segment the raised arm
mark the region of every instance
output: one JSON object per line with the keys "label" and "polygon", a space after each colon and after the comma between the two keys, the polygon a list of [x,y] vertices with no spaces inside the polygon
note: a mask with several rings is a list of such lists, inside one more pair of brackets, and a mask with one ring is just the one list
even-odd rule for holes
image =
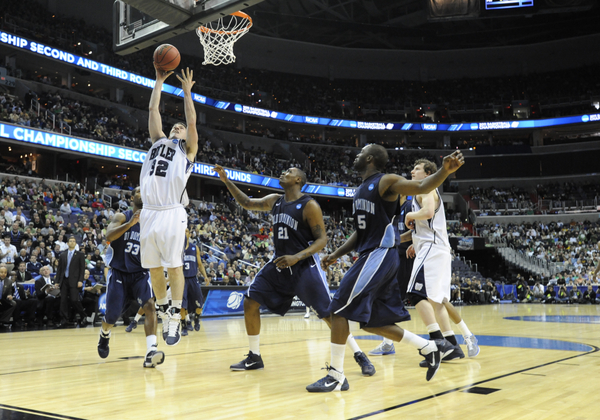
{"label": "raised arm", "polygon": [[381,180],[379,189],[381,197],[392,197],[396,195],[411,195],[426,194],[430,192],[441,185],[450,174],[456,172],[464,163],[464,157],[460,151],[457,151],[443,158],[443,166],[434,174],[429,176],[422,180],[418,181],[408,180],[400,176],[392,174],[385,175]]}
{"label": "raised arm", "polygon": [[299,261],[308,258],[322,249],[326,246],[328,240],[323,219],[322,210],[316,201],[312,200],[307,203],[307,204],[303,212],[303,215],[311,230],[314,240],[310,246],[294,255],[288,255],[282,256],[274,260],[274,263],[280,268],[284,268],[291,267]]}
{"label": "raised arm", "polygon": [[139,222],[140,211],[134,213],[131,219],[128,223],[125,223],[126,219],[125,215],[121,213],[118,213],[114,215],[107,229],[106,236],[107,241],[113,241],[119,238],[128,230],[137,223]]}
{"label": "raised arm", "polygon": [[198,149],[198,135],[196,125],[196,112],[192,98],[191,90],[195,82],[193,79],[193,72],[187,67],[185,71],[182,69],[181,78],[177,73],[176,76],[182,83],[182,89],[184,92],[184,107],[186,119],[187,129],[186,145],[187,151],[187,157],[190,161],[194,162]]}
{"label": "raised arm", "polygon": [[164,82],[173,72],[164,72],[158,69],[155,64],[156,76],[156,81],[151,96],[149,106],[149,132],[152,143],[161,138],[166,137],[162,129],[162,122],[159,109],[162,87]]}
{"label": "raised arm", "polygon": [[222,181],[236,200],[243,208],[247,210],[270,211],[276,202],[281,196],[280,194],[271,194],[259,199],[251,199],[229,180],[225,171],[220,165],[215,165],[215,170]]}

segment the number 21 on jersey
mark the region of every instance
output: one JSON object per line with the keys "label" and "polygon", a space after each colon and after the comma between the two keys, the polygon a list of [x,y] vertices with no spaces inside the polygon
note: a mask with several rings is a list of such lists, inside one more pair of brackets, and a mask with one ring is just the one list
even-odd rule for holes
{"label": "number 21 on jersey", "polygon": [[279,227],[278,230],[278,239],[289,239],[287,228],[288,227]]}

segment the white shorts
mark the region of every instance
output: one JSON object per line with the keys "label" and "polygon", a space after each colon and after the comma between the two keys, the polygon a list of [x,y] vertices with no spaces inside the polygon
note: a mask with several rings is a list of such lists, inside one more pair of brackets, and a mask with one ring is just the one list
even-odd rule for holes
{"label": "white shorts", "polygon": [[444,298],[450,300],[451,268],[451,256],[448,248],[431,243],[424,243],[417,252],[407,290],[407,293],[413,293],[427,298],[437,303],[442,303]]}
{"label": "white shorts", "polygon": [[151,210],[143,207],[140,216],[140,229],[141,261],[142,267],[147,269],[160,267],[169,268],[179,267],[183,265],[183,260],[185,241],[185,233],[187,226],[187,214],[185,210],[181,205],[163,210]]}

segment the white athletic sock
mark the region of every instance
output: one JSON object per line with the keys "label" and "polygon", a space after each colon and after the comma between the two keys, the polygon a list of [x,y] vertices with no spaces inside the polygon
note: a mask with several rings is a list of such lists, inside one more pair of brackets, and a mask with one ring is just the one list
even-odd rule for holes
{"label": "white athletic sock", "polygon": [[340,345],[331,343],[331,366],[339,372],[343,374],[343,367],[345,351],[345,345]]}
{"label": "white athletic sock", "polygon": [[134,320],[137,322],[139,321],[142,315],[141,316],[138,312],[135,316]]}
{"label": "white athletic sock", "polygon": [[[411,331],[404,330],[404,334],[402,339],[400,342],[404,344],[408,344],[419,350],[425,349],[428,345],[431,342],[417,335],[410,332]],[[428,349],[422,353],[428,354],[432,349]],[[437,348],[434,343],[435,349],[432,350],[438,349]]]}
{"label": "white athletic sock", "polygon": [[189,313],[187,313],[185,318],[186,322],[189,322],[190,321],[190,317]]}
{"label": "white athletic sock", "polygon": [[352,334],[349,334],[347,341],[347,343],[351,348],[353,353],[360,352],[361,352],[361,350]]}
{"label": "white athletic sock", "polygon": [[429,333],[437,331],[440,331],[440,328],[438,323],[434,323],[426,326],[428,333]]}
{"label": "white athletic sock", "polygon": [[388,346],[393,344],[393,340],[389,339],[384,337],[383,339],[383,343]]}
{"label": "white athletic sock", "polygon": [[165,298],[156,300],[156,304],[160,306],[168,305],[168,299],[166,296]]}
{"label": "white athletic sock", "polygon": [[467,337],[473,334],[471,332],[465,323],[464,320],[460,320],[462,321],[458,324],[457,325],[461,331],[461,334],[464,336],[462,337]]}
{"label": "white athletic sock", "polygon": [[451,329],[450,331],[442,332],[442,335],[445,337],[454,336],[454,333]]}
{"label": "white athletic sock", "polygon": [[249,348],[252,353],[256,355],[260,355],[259,343],[260,341],[260,335],[248,335],[249,343]]}
{"label": "white athletic sock", "polygon": [[107,336],[110,334],[110,328],[108,331],[104,330],[101,326],[101,331],[102,335]]}
{"label": "white athletic sock", "polygon": [[146,354],[147,354],[152,350],[156,349],[157,347],[157,336],[155,335],[148,335],[150,336],[146,336],[147,350]]}
{"label": "white athletic sock", "polygon": [[172,300],[172,307],[174,307],[180,310],[181,310],[182,306],[182,300]]}

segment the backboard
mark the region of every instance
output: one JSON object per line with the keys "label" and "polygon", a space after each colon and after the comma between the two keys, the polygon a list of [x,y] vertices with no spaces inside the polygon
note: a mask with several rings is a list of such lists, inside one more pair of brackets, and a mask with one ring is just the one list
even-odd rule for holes
{"label": "backboard", "polygon": [[241,11],[264,0],[208,0],[204,1],[186,0],[115,0],[113,7],[113,35],[114,51],[121,55],[126,55],[148,47],[157,46],[171,38],[177,35],[196,30],[200,26],[237,11]]}

